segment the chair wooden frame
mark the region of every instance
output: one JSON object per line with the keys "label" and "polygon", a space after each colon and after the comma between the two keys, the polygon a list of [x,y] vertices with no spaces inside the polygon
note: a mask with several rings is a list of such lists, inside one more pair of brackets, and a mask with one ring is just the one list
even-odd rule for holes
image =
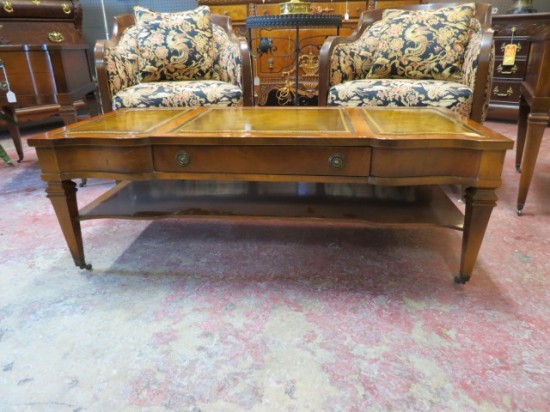
{"label": "chair wooden frame", "polygon": [[[475,17],[480,22],[482,29],[481,49],[479,53],[472,107],[470,118],[475,121],[482,122],[484,110],[489,97],[490,83],[492,78],[491,63],[494,58],[493,47],[493,30],[491,26],[492,8],[491,4],[476,3]],[[350,36],[331,36],[326,39],[320,51],[319,60],[319,96],[318,100],[319,106],[326,106],[330,84],[330,62],[333,51],[337,45],[355,42],[359,39],[367,28],[375,22],[382,19],[384,9],[375,9],[377,10],[366,11],[361,14],[357,27]],[[400,7],[405,10],[434,10],[439,8],[456,6],[465,2],[455,2],[451,3],[437,3]]]}

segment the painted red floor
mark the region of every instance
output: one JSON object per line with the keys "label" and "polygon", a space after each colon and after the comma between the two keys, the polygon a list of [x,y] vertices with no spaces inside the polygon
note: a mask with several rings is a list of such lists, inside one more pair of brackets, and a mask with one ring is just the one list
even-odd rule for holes
{"label": "painted red floor", "polygon": [[[440,228],[400,229],[312,223],[166,220],[153,222],[101,220],[82,223],[86,255],[95,267],[91,273],[74,267],[41,182],[34,150],[26,148],[26,160],[13,168],[0,164],[0,411],[140,410],[149,411],[394,411],[548,411],[550,403],[550,133],[546,134],[523,217],[517,217],[515,207],[519,177],[514,168],[514,152],[508,152],[499,197],[470,283],[458,286],[452,281],[459,264],[460,233]],[[83,205],[112,184],[93,179],[78,193]],[[514,138],[516,130],[514,124],[487,122],[487,126]],[[4,136],[0,142],[14,159],[16,155],[9,139]]]}

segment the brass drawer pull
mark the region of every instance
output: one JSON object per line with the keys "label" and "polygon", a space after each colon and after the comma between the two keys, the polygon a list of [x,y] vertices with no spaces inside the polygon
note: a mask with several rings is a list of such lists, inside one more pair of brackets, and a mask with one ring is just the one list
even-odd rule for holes
{"label": "brass drawer pull", "polygon": [[14,11],[12,3],[6,0],[7,1],[3,1],[3,9],[8,13],[13,13]]}
{"label": "brass drawer pull", "polygon": [[39,4],[40,6],[41,2],[40,0],[32,0],[32,2],[33,4],[38,6]]}
{"label": "brass drawer pull", "polygon": [[511,68],[507,69],[506,70],[502,64],[498,64],[500,65],[497,68],[497,72],[501,74],[515,74],[518,70],[518,69],[517,65],[513,65]]}
{"label": "brass drawer pull", "polygon": [[176,154],[175,158],[176,162],[179,166],[184,167],[190,164],[191,160],[190,154],[186,151],[185,150],[181,150]]}
{"label": "brass drawer pull", "polygon": [[56,43],[59,43],[64,41],[64,36],[59,32],[50,32],[48,35],[49,40]]}
{"label": "brass drawer pull", "polygon": [[344,167],[345,163],[345,159],[344,155],[337,153],[333,154],[329,157],[329,162],[330,166],[336,169],[341,169]]}
{"label": "brass drawer pull", "polygon": [[64,13],[66,14],[70,14],[71,12],[71,8],[65,3],[64,2],[61,6]]}
{"label": "brass drawer pull", "polygon": [[499,87],[497,85],[493,90],[493,94],[500,97],[508,97],[512,95],[513,94],[513,90],[511,86],[508,88],[506,92],[502,93],[499,91]]}

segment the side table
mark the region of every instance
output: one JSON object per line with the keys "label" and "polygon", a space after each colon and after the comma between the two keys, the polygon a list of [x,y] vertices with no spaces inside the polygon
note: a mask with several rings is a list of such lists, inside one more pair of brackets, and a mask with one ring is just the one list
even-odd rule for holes
{"label": "side table", "polygon": [[546,30],[546,32],[532,38],[531,48],[525,80],[521,83],[520,90],[521,95],[520,100],[518,130],[516,152],[516,169],[521,172],[517,203],[518,216],[522,214],[535,166],[545,128],[550,121],[550,30]]}

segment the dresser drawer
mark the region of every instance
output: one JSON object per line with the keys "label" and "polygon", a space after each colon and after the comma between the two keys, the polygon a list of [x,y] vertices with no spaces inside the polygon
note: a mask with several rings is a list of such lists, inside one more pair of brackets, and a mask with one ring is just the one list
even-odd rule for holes
{"label": "dresser drawer", "polygon": [[527,62],[524,60],[516,60],[513,66],[503,66],[503,61],[499,57],[495,62],[494,73],[494,77],[503,78],[508,78],[523,79],[526,72]]}
{"label": "dresser drawer", "polygon": [[72,21],[45,21],[41,22],[25,21],[2,21],[0,24],[0,44],[74,44],[85,43],[80,32]]}
{"label": "dresser drawer", "polygon": [[227,16],[231,18],[232,23],[241,23],[245,22],[247,15],[247,5],[243,4],[241,5],[213,5],[209,6],[210,10],[212,14],[217,14]]}
{"label": "dresser drawer", "polygon": [[490,101],[510,102],[519,102],[520,96],[520,82],[512,82],[498,81],[494,81],[493,83],[491,96]]}
{"label": "dresser drawer", "polygon": [[[517,57],[524,57],[528,56],[530,42],[526,39],[517,39],[516,37],[512,43],[517,45],[516,54]],[[494,41],[495,47],[495,52],[496,56],[504,56],[505,46],[511,43],[511,37],[499,38],[495,37]]]}
{"label": "dresser drawer", "polygon": [[371,148],[343,147],[312,147],[308,148],[289,146],[190,146],[157,146],[153,148],[153,162],[155,170],[163,172],[245,174],[304,175],[335,176],[368,176],[370,166]]}
{"label": "dresser drawer", "polygon": [[[66,19],[75,20],[75,4],[70,0],[41,0],[37,1],[27,0],[3,0],[0,5],[0,19],[10,18],[11,19]],[[77,9],[80,11],[81,7],[80,4]]]}

